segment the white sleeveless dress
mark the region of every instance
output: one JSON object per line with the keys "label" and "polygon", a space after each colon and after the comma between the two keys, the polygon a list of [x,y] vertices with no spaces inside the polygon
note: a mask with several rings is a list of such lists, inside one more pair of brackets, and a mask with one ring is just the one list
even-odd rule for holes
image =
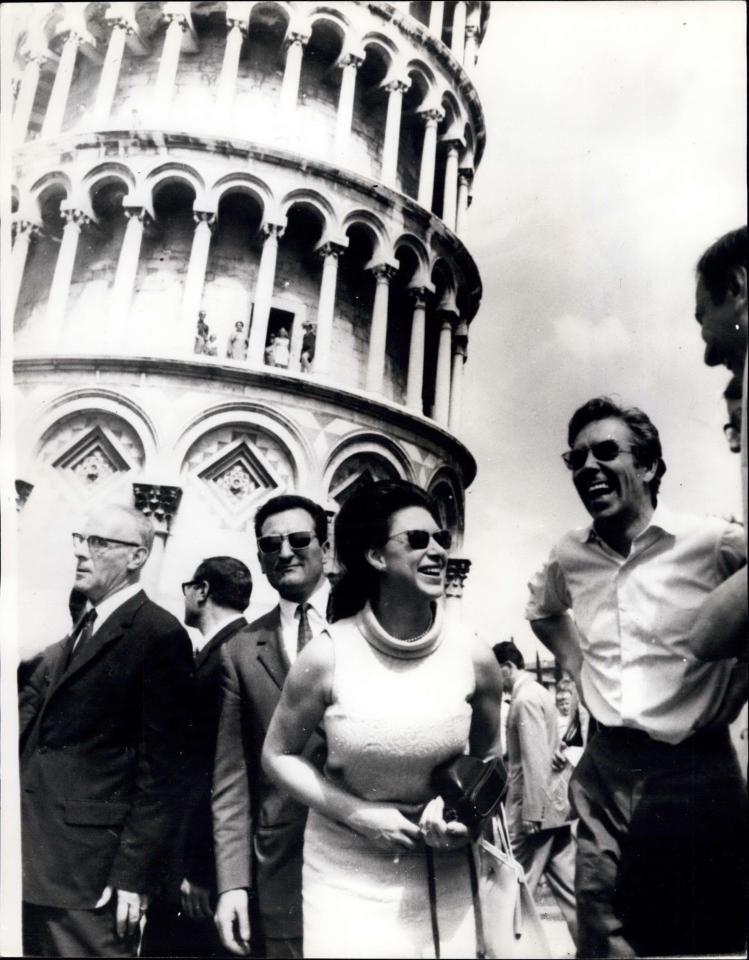
{"label": "white sleeveless dress", "polygon": [[[444,633],[441,611],[437,609],[434,624],[426,636],[415,642],[399,641],[385,633],[367,605],[357,617],[341,621],[330,628],[335,657],[332,702],[322,719],[329,745],[325,776],[366,800],[424,804],[434,795],[428,781],[435,766],[467,751],[474,679],[470,637],[464,632]],[[403,851],[398,857],[378,850],[356,832],[311,810],[305,831],[303,877],[304,958],[418,958],[435,956],[429,900],[425,847],[420,839],[413,851]],[[466,847],[449,852],[434,850],[441,957],[476,957],[475,926]]]}

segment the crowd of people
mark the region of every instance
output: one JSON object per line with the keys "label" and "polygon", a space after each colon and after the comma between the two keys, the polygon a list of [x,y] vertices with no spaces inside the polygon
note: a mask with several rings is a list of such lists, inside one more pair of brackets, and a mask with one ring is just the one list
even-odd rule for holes
{"label": "crowd of people", "polygon": [[[148,598],[139,583],[153,541],[153,525],[137,510],[119,505],[96,507],[73,536],[72,632],[19,670],[24,952],[30,956],[470,957],[478,954],[471,829],[452,817],[433,785],[433,771],[463,754],[482,759],[502,756],[501,702],[509,695],[505,742],[509,786],[505,803],[514,852],[532,891],[545,876],[582,958],[740,953],[746,946],[746,788],[727,729],[747,701],[746,528],[723,520],[670,514],[658,502],[665,461],[659,432],[644,410],[597,396],[571,414],[564,461],[591,523],[562,537],[531,582],[526,617],[567,678],[553,694],[532,678],[515,643],[488,644],[443,615],[442,601],[451,538],[430,495],[406,481],[378,481],[355,489],[336,516],[334,542],[341,573],[332,586],[325,572],[329,530],[323,507],[297,493],[273,497],[258,509],[253,526],[261,571],[279,597],[275,608],[251,624],[243,617],[254,585],[247,565],[229,556],[206,557],[182,586],[185,622],[200,638],[195,648],[180,622]],[[744,379],[743,406],[746,410],[747,234],[745,227],[718,240],[698,262],[697,309],[709,365],[722,363]],[[741,425],[743,470],[747,453],[745,416]]]}
{"label": "crowd of people", "polygon": [[[269,336],[264,353],[264,361],[266,365],[285,369],[289,368],[291,360],[291,343],[288,329],[283,327]],[[211,333],[206,318],[206,311],[199,312],[192,352],[197,355],[218,357],[218,344],[216,335]],[[247,359],[249,344],[249,333],[245,331],[245,323],[239,320],[234,323],[234,329],[227,339],[225,354],[227,359],[243,361]],[[316,337],[315,325],[308,322],[303,325],[303,333],[299,359],[300,371],[307,374],[311,371],[315,353]]]}

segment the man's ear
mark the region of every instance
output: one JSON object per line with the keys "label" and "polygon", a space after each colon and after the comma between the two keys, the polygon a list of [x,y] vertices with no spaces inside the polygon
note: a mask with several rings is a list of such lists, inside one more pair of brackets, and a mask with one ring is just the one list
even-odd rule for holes
{"label": "man's ear", "polygon": [[142,546],[136,547],[127,563],[128,570],[139,570],[145,563],[149,556],[147,547]]}

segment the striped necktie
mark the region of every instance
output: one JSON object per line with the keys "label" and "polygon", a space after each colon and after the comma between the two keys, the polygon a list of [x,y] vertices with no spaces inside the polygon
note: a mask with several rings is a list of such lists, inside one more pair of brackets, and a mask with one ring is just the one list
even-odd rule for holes
{"label": "striped necktie", "polygon": [[308,616],[308,611],[311,605],[307,602],[298,605],[295,614],[299,621],[297,637],[297,653],[299,653],[303,648],[312,638],[312,630]]}

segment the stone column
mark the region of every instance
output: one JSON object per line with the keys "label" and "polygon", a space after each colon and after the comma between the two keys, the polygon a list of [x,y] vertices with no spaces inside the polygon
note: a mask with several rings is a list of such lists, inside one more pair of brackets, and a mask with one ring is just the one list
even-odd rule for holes
{"label": "stone column", "polygon": [[14,142],[21,143],[25,141],[32,110],[37,91],[42,63],[48,58],[45,53],[27,55],[27,61],[22,74],[19,89],[12,120],[12,135]]}
{"label": "stone column", "polygon": [[368,353],[366,375],[366,391],[376,393],[382,393],[384,376],[384,367],[387,332],[389,289],[390,282],[397,272],[397,267],[391,264],[383,263],[371,268],[376,280]]}
{"label": "stone column", "polygon": [[418,204],[431,211],[434,185],[437,138],[437,125],[443,117],[442,109],[431,109],[421,113],[425,126],[421,160],[418,194]]}
{"label": "stone column", "polygon": [[98,85],[92,119],[95,126],[106,123],[109,119],[118,81],[127,38],[133,31],[132,25],[122,17],[111,21],[112,28]]}
{"label": "stone column", "polygon": [[434,420],[443,426],[447,428],[449,415],[451,364],[452,329],[453,313],[445,311],[438,311],[440,325],[435,387],[434,412]]}
{"label": "stone column", "polygon": [[230,120],[234,101],[240,56],[243,41],[247,34],[247,25],[245,21],[227,17],[227,34],[226,43],[220,76],[218,82],[215,102],[217,113],[217,122],[222,128],[227,126]]}
{"label": "stone column", "polygon": [[469,204],[470,185],[473,177],[473,172],[468,169],[458,171],[458,178],[457,201],[455,231],[461,238],[465,229],[466,225],[467,212]]}
{"label": "stone column", "polygon": [[186,351],[192,353],[195,325],[201,304],[212,233],[216,223],[216,215],[208,211],[195,211],[193,217],[196,225],[193,238],[189,263],[183,293],[180,320],[180,340],[185,346]]}
{"label": "stone column", "polygon": [[170,12],[163,15],[168,24],[165,34],[154,92],[154,112],[156,121],[160,121],[166,118],[173,94],[181,49],[183,34],[188,28],[186,17],[182,14]]}
{"label": "stone column", "polygon": [[385,88],[388,92],[388,100],[381,168],[381,180],[386,185],[394,187],[396,180],[403,94],[407,91],[411,81],[393,80]]}
{"label": "stone column", "polygon": [[91,218],[80,209],[61,210],[62,219],[66,220],[50,289],[44,325],[46,335],[54,341],[61,331],[66,311],[68,296],[74,268],[81,228],[91,223]]}
{"label": "stone column", "polygon": [[422,399],[426,334],[426,289],[418,286],[410,291],[414,300],[409,355],[407,381],[407,407],[420,415],[423,411],[423,397]]}
{"label": "stone column", "polygon": [[457,198],[458,176],[459,150],[462,143],[458,140],[451,140],[446,142],[446,160],[443,197],[443,212],[442,217],[443,221],[451,230],[455,231],[457,222]]}
{"label": "stone column", "polygon": [[298,32],[290,32],[285,39],[286,53],[285,65],[280,98],[280,110],[283,118],[289,122],[296,109],[304,48],[309,40],[309,36]]}
{"label": "stone column", "polygon": [[330,354],[333,330],[336,287],[337,279],[338,257],[344,252],[345,246],[334,242],[326,242],[318,251],[323,259],[323,267],[320,287],[315,348],[313,363],[313,373],[326,375],[329,371]]}
{"label": "stone column", "polygon": [[7,304],[8,314],[12,321],[14,315],[23,279],[30,243],[35,241],[41,232],[41,226],[29,220],[23,219],[18,219],[11,224],[14,240],[11,256],[10,283]]}
{"label": "stone column", "polygon": [[468,328],[466,321],[461,321],[456,330],[453,345],[452,369],[449,416],[449,431],[455,435],[460,432],[462,416],[463,370],[467,356]]}
{"label": "stone column", "polygon": [[155,533],[152,549],[144,571],[145,584],[152,592],[156,592],[166,544],[171,524],[181,501],[182,491],[181,487],[138,483],[133,483],[134,506],[153,522]]}
{"label": "stone column", "polygon": [[479,28],[474,24],[468,24],[465,29],[465,34],[464,67],[468,72],[472,72],[476,66],[478,54],[478,36]]}
{"label": "stone column", "polygon": [[461,65],[463,64],[465,47],[466,13],[467,13],[465,0],[456,0],[454,7],[453,22],[451,40],[451,51],[454,56]]}
{"label": "stone column", "polygon": [[150,221],[150,216],[143,206],[124,207],[124,212],[127,222],[119,257],[111,295],[111,321],[113,329],[124,332],[134,291],[143,234],[146,223]]}
{"label": "stone column", "polygon": [[444,16],[444,0],[432,0],[430,8],[429,21],[428,25],[430,32],[436,35],[437,39],[441,39]]}
{"label": "stone column", "polygon": [[336,121],[334,144],[334,157],[337,164],[345,166],[347,162],[354,103],[356,81],[358,69],[363,61],[363,57],[353,54],[349,54],[340,62],[342,73]]}
{"label": "stone column", "polygon": [[72,81],[78,50],[85,39],[71,30],[64,42],[61,52],[50,98],[47,107],[41,130],[41,138],[54,137],[61,131],[64,119],[70,86]]}
{"label": "stone column", "polygon": [[251,366],[259,367],[264,364],[264,355],[269,317],[274,289],[278,244],[285,228],[283,224],[265,223],[261,228],[266,235],[263,247],[258,271],[248,350],[248,361]]}

